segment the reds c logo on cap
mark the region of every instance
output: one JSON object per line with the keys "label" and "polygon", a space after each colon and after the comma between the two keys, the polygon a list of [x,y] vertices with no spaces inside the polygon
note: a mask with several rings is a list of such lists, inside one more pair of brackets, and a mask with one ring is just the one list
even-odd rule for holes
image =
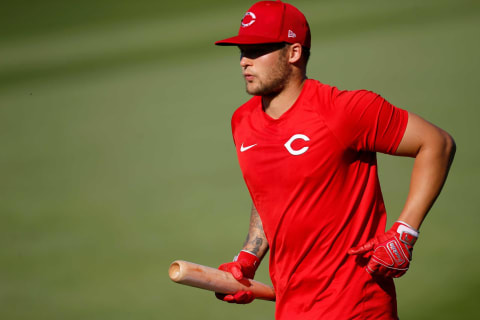
{"label": "reds c logo on cap", "polygon": [[222,40],[214,42],[217,45],[225,45],[229,46],[238,45],[276,43],[280,43],[284,42],[291,43],[299,43],[303,46],[310,48],[311,42],[310,30],[305,15],[292,5],[279,1],[259,1],[246,10],[241,20],[241,25],[239,26],[238,35]]}
{"label": "reds c logo on cap", "polygon": [[252,12],[246,12],[244,16],[241,21],[241,26],[243,27],[247,27],[251,25],[255,22],[256,18],[255,14]]}

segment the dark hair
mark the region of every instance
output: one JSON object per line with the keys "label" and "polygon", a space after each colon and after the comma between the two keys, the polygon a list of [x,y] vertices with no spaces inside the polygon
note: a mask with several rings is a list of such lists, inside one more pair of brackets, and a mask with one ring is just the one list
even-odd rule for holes
{"label": "dark hair", "polygon": [[303,46],[302,47],[302,55],[304,59],[305,63],[306,66],[308,62],[310,57],[310,48]]}

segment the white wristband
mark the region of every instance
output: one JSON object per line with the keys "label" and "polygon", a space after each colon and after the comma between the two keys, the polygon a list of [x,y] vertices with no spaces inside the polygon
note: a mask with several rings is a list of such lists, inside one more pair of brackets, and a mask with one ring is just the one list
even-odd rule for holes
{"label": "white wristband", "polygon": [[419,234],[419,231],[415,229],[408,224],[402,221],[396,221],[401,224],[398,227],[396,231],[400,234],[403,232],[405,232],[417,238],[418,238]]}
{"label": "white wristband", "polygon": [[[247,250],[242,250],[239,252],[243,252],[242,251],[252,255],[256,257],[257,258],[258,258],[254,253]],[[234,256],[233,262],[237,261],[238,257],[238,255]]]}

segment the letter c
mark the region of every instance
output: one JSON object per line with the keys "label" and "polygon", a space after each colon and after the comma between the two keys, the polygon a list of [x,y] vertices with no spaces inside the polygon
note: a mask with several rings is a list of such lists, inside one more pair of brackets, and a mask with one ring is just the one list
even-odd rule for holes
{"label": "letter c", "polygon": [[310,138],[302,134],[294,134],[284,145],[286,149],[287,149],[290,154],[295,155],[300,155],[306,152],[309,148],[310,147],[304,147],[298,150],[294,150],[291,146],[292,143],[296,140],[300,139],[306,141],[310,141]]}
{"label": "letter c", "polygon": [[[254,13],[252,12],[246,12],[244,16],[241,21],[241,26],[243,27],[247,27],[251,25],[256,21],[256,17]],[[245,21],[247,17],[250,17],[251,20],[249,22],[245,23],[244,24],[244,19]]]}

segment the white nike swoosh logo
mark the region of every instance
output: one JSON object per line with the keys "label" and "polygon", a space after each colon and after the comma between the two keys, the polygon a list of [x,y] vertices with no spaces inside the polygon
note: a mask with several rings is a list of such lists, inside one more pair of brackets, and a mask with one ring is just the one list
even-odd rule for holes
{"label": "white nike swoosh logo", "polygon": [[243,142],[240,149],[241,153],[242,152],[246,151],[252,148],[258,144],[254,144],[246,147],[243,146]]}

